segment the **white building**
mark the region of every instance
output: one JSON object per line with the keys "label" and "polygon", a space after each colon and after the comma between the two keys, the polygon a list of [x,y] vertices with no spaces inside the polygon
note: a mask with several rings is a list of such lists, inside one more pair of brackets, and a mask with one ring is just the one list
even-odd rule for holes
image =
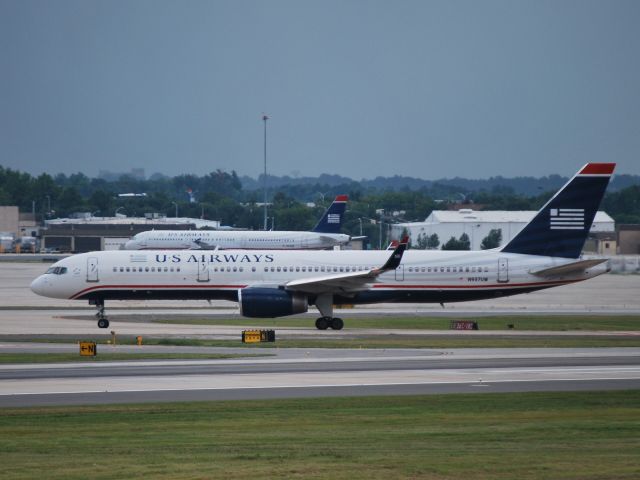
{"label": "white building", "polygon": [[[528,223],[533,219],[537,211],[477,211],[470,209],[461,209],[456,211],[440,210],[434,210],[424,222],[414,222],[393,224],[391,234],[393,239],[399,239],[406,228],[413,244],[416,245],[420,235],[430,236],[436,233],[440,242],[440,246],[448,241],[452,237],[458,238],[465,232],[469,238],[472,250],[479,250],[482,241],[492,229],[500,229],[502,233],[502,246],[511,239]],[[615,232],[614,220],[604,212],[598,210],[590,232]]]}

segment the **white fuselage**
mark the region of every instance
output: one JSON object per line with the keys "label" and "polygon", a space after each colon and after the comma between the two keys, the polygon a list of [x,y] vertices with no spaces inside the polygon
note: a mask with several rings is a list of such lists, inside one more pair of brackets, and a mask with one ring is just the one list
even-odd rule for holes
{"label": "white fuselage", "polygon": [[[72,256],[55,263],[50,270],[33,281],[31,288],[37,294],[49,297],[71,299],[222,299],[236,300],[238,291],[244,288],[262,286],[287,289],[287,282],[304,279],[322,279],[379,267],[389,256],[389,251],[248,251],[236,250],[214,251],[163,251],[123,251],[91,252]],[[606,272],[606,265],[600,265],[562,276],[543,277],[530,273],[575,262],[571,259],[509,254],[498,251],[432,251],[410,250],[405,252],[399,268],[384,273],[371,282],[354,289],[342,289],[334,294],[335,303],[344,300],[356,303],[395,302],[447,302],[490,298],[527,292],[584,280]]]}
{"label": "white fuselage", "polygon": [[325,249],[346,244],[350,239],[349,235],[325,233],[289,231],[208,231],[186,230],[182,231],[154,230],[139,233],[125,244],[125,250],[181,249],[254,249],[258,250],[281,249]]}

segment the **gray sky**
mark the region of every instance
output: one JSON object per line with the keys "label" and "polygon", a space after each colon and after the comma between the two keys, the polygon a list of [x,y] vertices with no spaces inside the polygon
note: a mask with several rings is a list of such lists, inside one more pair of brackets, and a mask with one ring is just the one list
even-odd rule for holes
{"label": "gray sky", "polygon": [[184,173],[204,174],[217,168],[257,177],[263,170],[263,112],[268,113],[268,171],[276,175],[313,176],[323,173],[340,174],[357,179],[404,174],[423,178],[571,174],[588,161],[618,161],[618,173],[640,174],[640,2],[615,0],[485,1],[268,0],[184,1],[0,0],[0,165],[33,173],[83,172],[94,177],[100,169],[127,171],[134,167],[173,176]]}

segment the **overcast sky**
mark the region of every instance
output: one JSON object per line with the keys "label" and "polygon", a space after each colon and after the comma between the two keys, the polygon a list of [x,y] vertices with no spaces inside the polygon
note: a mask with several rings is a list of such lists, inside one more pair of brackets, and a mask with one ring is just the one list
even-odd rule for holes
{"label": "overcast sky", "polygon": [[423,178],[572,174],[588,161],[618,162],[618,173],[640,174],[640,1],[570,1],[290,0],[168,1],[0,0],[0,165],[33,173],[81,172],[95,177],[101,169],[126,172],[135,167],[172,176],[184,173],[204,174],[217,168],[257,177],[263,170],[263,112],[267,112],[267,158],[269,174],[313,177],[326,172],[359,179],[379,176],[408,175]]}

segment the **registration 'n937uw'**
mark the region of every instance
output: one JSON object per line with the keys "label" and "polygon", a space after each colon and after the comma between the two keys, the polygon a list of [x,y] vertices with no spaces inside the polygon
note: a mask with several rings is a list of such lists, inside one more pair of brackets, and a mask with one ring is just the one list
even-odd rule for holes
{"label": "registration 'n937uw'", "polygon": [[406,238],[392,251],[309,251],[255,250],[191,251],[150,250],[138,252],[124,251],[106,251],[78,254],[59,261],[30,285],[36,294],[55,298],[87,300],[98,308],[98,326],[105,328],[109,325],[104,309],[106,300],[149,299],[224,299],[238,302],[241,314],[247,317],[272,318],[306,312],[311,304],[319,310],[321,316],[315,321],[318,329],[342,329],[343,321],[333,316],[333,304],[368,304],[381,302],[442,303],[493,298],[529,292],[581,281],[607,272],[605,259],[585,260],[580,258],[582,248],[615,166],[611,163],[590,163],[585,166],[557,193],[552,197],[523,229],[503,247],[484,251],[467,251],[407,250]]}

